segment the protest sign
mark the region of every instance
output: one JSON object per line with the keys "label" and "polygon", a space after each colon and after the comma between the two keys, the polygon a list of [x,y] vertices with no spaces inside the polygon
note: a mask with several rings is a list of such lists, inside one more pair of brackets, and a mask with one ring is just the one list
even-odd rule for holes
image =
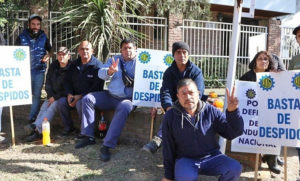
{"label": "protest sign", "polygon": [[138,49],[138,53],[135,71],[135,79],[133,97],[133,104],[138,106],[151,107],[161,107],[160,98],[160,90],[164,71],[171,65],[173,61],[173,57],[171,53],[166,51],[155,50],[143,49]]}
{"label": "protest sign", "polygon": [[30,60],[29,47],[25,46],[0,46],[1,61],[0,62],[0,106],[4,106],[23,105],[32,103],[31,87],[30,66]]}
{"label": "protest sign", "polygon": [[259,116],[260,121],[258,122],[259,130],[259,141],[266,143],[275,143],[278,145],[296,147],[300,147],[300,79],[300,71],[284,71],[279,73],[257,73],[258,93],[258,97],[260,101],[258,108],[261,113]]}
{"label": "protest sign", "polygon": [[239,103],[239,109],[240,113],[243,118],[244,122],[244,134],[231,141],[231,151],[236,152],[257,153],[268,154],[272,154],[276,155],[280,154],[280,147],[273,144],[264,144],[260,143],[257,139],[258,133],[258,122],[261,120],[258,120],[258,115],[262,113],[258,109],[259,101],[257,98],[257,82],[241,81],[235,80],[236,92],[236,97],[238,97]]}

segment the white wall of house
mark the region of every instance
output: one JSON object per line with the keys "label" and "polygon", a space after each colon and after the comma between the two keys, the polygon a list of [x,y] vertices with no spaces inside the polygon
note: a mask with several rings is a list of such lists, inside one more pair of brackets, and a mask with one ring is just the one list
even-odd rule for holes
{"label": "white wall of house", "polygon": [[[296,1],[300,1],[298,0],[256,0],[255,3],[255,9],[263,10],[268,11],[280,12],[285,13],[295,13],[296,11]],[[210,0],[211,5],[212,4],[230,6],[234,6],[234,0]],[[250,6],[251,0],[244,0],[243,3],[243,7],[249,8]]]}

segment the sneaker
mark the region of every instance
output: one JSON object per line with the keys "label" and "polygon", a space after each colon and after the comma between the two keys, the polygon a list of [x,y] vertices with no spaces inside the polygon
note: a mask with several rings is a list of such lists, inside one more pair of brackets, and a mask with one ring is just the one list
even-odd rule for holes
{"label": "sneaker", "polygon": [[147,144],[143,146],[142,150],[146,151],[153,154],[157,152],[157,151],[161,146],[162,139],[156,136],[154,136],[153,140],[148,143]]}
{"label": "sneaker", "polygon": [[95,144],[96,142],[95,143],[95,138],[91,137],[85,136],[86,137],[82,139],[78,141],[78,142],[75,146],[76,149],[86,147],[86,146]]}
{"label": "sneaker", "polygon": [[105,162],[106,162],[110,160],[110,151],[109,150],[110,148],[106,146],[102,146],[100,149],[100,160],[101,160]]}
{"label": "sneaker", "polygon": [[26,124],[28,125],[24,126],[24,130],[27,136],[28,136],[32,135],[35,131],[36,129],[36,125],[34,124]]}
{"label": "sneaker", "polygon": [[25,138],[25,141],[28,142],[32,142],[42,139],[42,135],[38,132],[35,131],[33,134]]}
{"label": "sneaker", "polygon": [[3,143],[7,142],[7,139],[5,137],[1,136],[0,137],[0,144]]}

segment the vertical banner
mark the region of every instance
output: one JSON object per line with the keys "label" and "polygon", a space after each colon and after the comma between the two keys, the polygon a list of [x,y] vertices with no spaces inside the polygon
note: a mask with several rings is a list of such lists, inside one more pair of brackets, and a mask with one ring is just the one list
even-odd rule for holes
{"label": "vertical banner", "polygon": [[4,106],[23,105],[32,103],[31,85],[30,64],[30,60],[29,47],[25,46],[0,46],[1,61],[0,62],[0,106]]}
{"label": "vertical banner", "polygon": [[264,143],[275,143],[278,145],[294,147],[300,147],[300,71],[284,71],[279,73],[258,73],[257,75],[258,93],[260,102],[259,103],[259,110],[261,113],[259,116],[259,140]]}
{"label": "vertical banner", "polygon": [[171,53],[166,51],[153,50],[147,49],[138,49],[138,53],[135,71],[135,79],[133,97],[133,104],[137,106],[152,107],[161,107],[160,98],[160,89],[162,82],[163,74],[166,69],[171,65],[173,61],[173,57]]}
{"label": "vertical banner", "polygon": [[268,154],[272,154],[276,155],[280,154],[280,147],[273,144],[263,144],[258,141],[258,122],[262,121],[258,118],[260,114],[264,114],[258,108],[260,101],[257,94],[257,82],[241,81],[235,80],[236,90],[236,97],[238,97],[239,103],[239,107],[240,113],[243,118],[244,122],[244,130],[243,135],[236,138],[231,142],[231,151],[236,152],[257,153]]}

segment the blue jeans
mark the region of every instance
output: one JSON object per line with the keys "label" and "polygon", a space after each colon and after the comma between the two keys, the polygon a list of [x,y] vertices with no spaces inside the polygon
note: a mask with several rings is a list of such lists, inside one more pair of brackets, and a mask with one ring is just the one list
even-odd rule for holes
{"label": "blue jeans", "polygon": [[[40,109],[40,111],[34,123],[32,124],[35,124],[37,129],[39,133],[42,133],[42,123],[45,117],[47,117],[49,122],[51,122],[57,111],[58,107],[58,102],[59,100],[54,101],[48,108],[48,100],[45,100]],[[62,99],[64,98],[59,98]]]}
{"label": "blue jeans", "polygon": [[[62,120],[64,125],[64,129],[65,131],[69,131],[73,129],[73,121],[71,116],[70,111],[72,108],[73,107],[70,107],[67,101],[67,97],[64,97],[58,100],[58,111]],[[81,99],[77,101],[76,106],[76,108],[78,115],[80,121],[82,118],[82,99]]]}
{"label": "blue jeans", "polygon": [[[242,170],[242,168],[241,164],[237,161],[223,154],[219,154],[219,155],[212,156],[204,159],[197,159],[185,158],[185,157],[177,159],[175,162],[175,180],[182,181],[198,181],[198,174],[206,175],[211,176],[219,176],[220,174],[219,181],[238,181],[239,178]],[[200,162],[200,168],[195,164],[199,164]]]}
{"label": "blue jeans", "polygon": [[32,103],[29,118],[29,120],[32,120],[36,118],[39,110],[40,103],[41,91],[44,83],[44,79],[45,75],[44,73],[31,73],[31,77],[32,97]]}
{"label": "blue jeans", "polygon": [[95,108],[103,110],[115,109],[115,112],[104,140],[103,145],[112,148],[116,146],[118,139],[121,134],[123,128],[128,117],[130,112],[132,111],[133,107],[131,100],[127,99],[122,99],[113,97],[106,91],[99,92],[93,92],[88,94],[82,98],[82,117],[81,130],[81,134],[92,137],[94,137],[95,112]]}

